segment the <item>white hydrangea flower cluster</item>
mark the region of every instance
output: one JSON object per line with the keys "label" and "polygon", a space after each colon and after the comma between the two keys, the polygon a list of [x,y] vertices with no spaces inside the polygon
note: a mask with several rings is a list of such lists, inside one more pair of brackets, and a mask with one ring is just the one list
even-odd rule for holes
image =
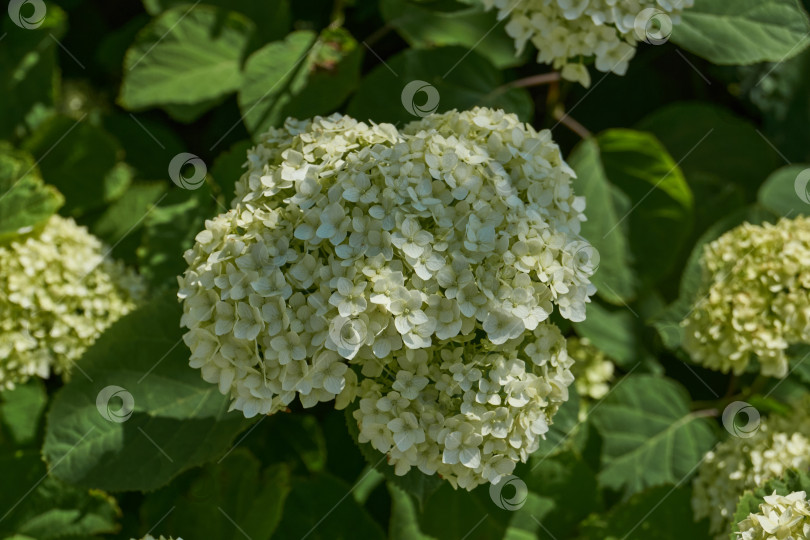
{"label": "white hydrangea flower cluster", "polygon": [[[366,403],[359,414],[360,430],[381,449],[391,450],[401,472],[418,463],[426,471],[464,462],[470,471],[442,472],[469,487],[482,473],[491,480],[511,467],[499,461],[522,458],[544,431],[572,379],[566,354],[547,320],[556,305],[563,318],[584,320],[585,304],[596,290],[588,279],[594,270],[583,250],[593,249],[579,236],[585,201],[571,190],[572,173],[547,131],[538,132],[503,111],[478,108],[469,111],[432,115],[397,130],[390,124],[370,125],[339,115],[305,121],[288,120],[283,128],[270,130],[248,155],[248,170],[237,184],[233,209],[208,222],[185,257],[189,267],[179,281],[192,366],[232,399],[232,406],[249,417],[283,410],[298,396],[304,408],[335,399],[342,409],[359,393]],[[426,441],[450,447],[437,463],[434,452],[416,451]],[[368,431],[384,415],[390,445]],[[389,408],[364,419],[373,399],[392,402]],[[355,369],[367,379],[359,382]],[[478,459],[472,446],[481,447]]]}
{"label": "white hydrangea flower cluster", "polygon": [[810,507],[804,491],[798,491],[782,496],[775,493],[764,497],[764,503],[760,505],[760,513],[752,513],[745,519],[739,523],[739,535],[742,540],[800,540],[810,538]]}
{"label": "white hydrangea flower cluster", "polygon": [[105,255],[105,248],[99,240],[71,219],[53,215],[42,228],[16,238],[0,247],[0,310],[4,315],[0,321],[0,388],[12,388],[34,376],[46,378],[52,373],[68,375],[74,361],[115,321],[135,308],[145,293],[145,284],[135,273]]}
{"label": "white hydrangea flower cluster", "polygon": [[505,28],[508,35],[514,39],[518,55],[522,52],[527,42],[531,41],[538,50],[537,62],[551,65],[561,71],[562,78],[590,86],[590,76],[583,60],[587,58],[593,58],[597,69],[602,72],[612,72],[623,76],[635,52],[640,33],[643,38],[647,32],[658,31],[647,27],[659,18],[665,19],[657,22],[667,25],[679,23],[682,10],[693,6],[694,0],[479,0],[487,9],[497,8],[498,20],[509,18]]}
{"label": "white hydrangea flower cluster", "polygon": [[360,428],[359,440],[388,455],[388,462],[400,476],[415,467],[426,474],[437,473],[452,484],[470,490],[485,481],[497,483],[501,477],[512,473],[518,461],[525,462],[548,430],[553,414],[568,397],[567,387],[574,381],[570,369],[572,361],[566,354],[565,341],[557,327],[549,323],[541,323],[532,331],[503,345],[495,345],[485,339],[451,343],[439,349],[398,351],[388,358],[363,364],[363,373],[366,377],[359,386],[360,406],[353,414]]}
{"label": "white hydrangea flower cluster", "polygon": [[574,361],[572,372],[575,378],[575,385],[579,395],[596,400],[600,399],[606,395],[610,388],[610,381],[614,374],[614,364],[603,351],[594,346],[588,338],[569,337],[567,341],[567,348],[568,354]]}
{"label": "white hydrangea flower cluster", "polygon": [[731,230],[706,246],[701,262],[703,270],[703,283],[695,307],[682,324],[685,329],[684,348],[695,362],[711,369],[741,374],[754,356],[758,360],[762,375],[784,378],[788,371],[787,347],[792,344],[810,342],[810,252],[810,218],[800,217],[795,219],[782,218],[777,224],[754,225],[746,223]]}
{"label": "white hydrangea flower cluster", "polygon": [[799,403],[794,414],[790,417],[772,416],[762,421],[757,432],[748,438],[732,437],[718,444],[716,448],[708,453],[700,467],[694,485],[692,504],[696,519],[710,517],[710,531],[716,535],[717,540],[727,540],[738,500],[745,490],[756,488],[769,480],[783,476],[788,469],[810,469],[810,401],[805,400]]}

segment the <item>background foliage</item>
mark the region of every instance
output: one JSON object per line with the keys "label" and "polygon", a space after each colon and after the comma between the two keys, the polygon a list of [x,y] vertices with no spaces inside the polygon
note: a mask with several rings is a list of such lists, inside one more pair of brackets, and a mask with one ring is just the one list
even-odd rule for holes
{"label": "background foliage", "polygon": [[[641,46],[625,77],[597,74],[590,90],[558,80],[541,86],[535,76],[548,71],[530,52],[515,56],[512,40],[492,13],[465,1],[186,0],[48,1],[47,16],[39,28],[23,29],[4,16],[0,28],[0,191],[0,242],[58,212],[73,217],[112,247],[112,255],[137,268],[152,286],[149,304],[114,324],[78,363],[85,376],[34,382],[0,394],[0,538],[136,538],[149,531],[186,538],[545,538],[708,538],[707,525],[692,522],[690,477],[706,451],[727,434],[713,417],[740,389],[751,389],[755,374],[734,378],[691,365],[680,348],[680,322],[696,297],[700,246],[744,220],[766,221],[807,211],[792,182],[810,164],[810,66],[808,0],[696,0],[666,45]],[[569,334],[587,337],[617,363],[614,391],[595,403],[572,395],[537,454],[515,472],[530,489],[524,506],[512,512],[497,507],[485,486],[468,493],[416,472],[397,478],[377,452],[356,444],[343,414],[325,406],[248,421],[227,411],[227,400],[188,367],[174,294],[183,255],[205,220],[227,207],[247,149],[259,133],[291,116],[301,118],[341,111],[361,119],[402,124],[415,118],[402,103],[402,88],[412,80],[427,81],[440,93],[439,111],[483,105],[506,109],[538,128],[550,128],[579,177],[575,188],[589,200],[583,233],[601,252],[597,298],[583,323],[559,322]],[[765,412],[810,385],[807,369],[797,369],[785,382],[759,381],[747,394]],[[97,413],[95,398],[100,389],[114,383],[133,394],[136,408],[126,423],[108,422]],[[208,175],[199,190],[183,190],[168,180],[167,165],[180,152],[191,152],[206,162]]]}

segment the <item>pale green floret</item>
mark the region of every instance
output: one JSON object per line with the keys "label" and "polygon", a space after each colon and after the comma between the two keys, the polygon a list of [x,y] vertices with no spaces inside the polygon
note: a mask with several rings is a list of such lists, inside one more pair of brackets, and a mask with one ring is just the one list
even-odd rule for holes
{"label": "pale green floret", "polygon": [[[183,540],[182,538],[164,537],[162,534],[160,537],[156,538],[149,534],[148,534],[141,539],[140,540]],[[133,539],[130,540],[139,540],[138,539]]]}
{"label": "pale green floret", "polygon": [[810,538],[810,507],[804,491],[798,491],[783,497],[775,493],[764,497],[764,503],[760,505],[759,513],[752,513],[745,519],[739,523],[739,536],[741,540],[801,540]]}
{"label": "pale green floret", "polygon": [[107,327],[132,310],[143,296],[145,287],[141,279],[121,264],[106,256],[103,244],[71,219],[54,215],[43,227],[0,246],[0,313],[4,314],[0,322],[0,388],[11,388],[33,376],[47,378],[51,373],[69,376],[73,364]]}
{"label": "pale green floret", "polygon": [[776,224],[753,225],[746,223],[728,232],[706,246],[701,262],[703,270],[703,281],[695,307],[682,325],[686,329],[683,346],[695,362],[711,369],[738,374],[744,372],[752,359],[757,358],[763,376],[785,377],[789,369],[786,350],[790,344],[810,342],[810,218],[800,217],[795,219],[782,219]]}
{"label": "pale green floret", "polygon": [[232,399],[232,406],[249,417],[283,410],[297,397],[305,408],[334,399],[340,409],[361,396],[361,407],[356,414],[362,438],[387,454],[400,475],[414,466],[468,489],[510,473],[538,444],[573,380],[563,337],[547,319],[556,307],[565,319],[583,321],[587,302],[595,290],[589,279],[594,270],[576,256],[588,244],[579,236],[585,201],[572,192],[573,171],[565,164],[548,130],[539,132],[504,112],[477,107],[471,111],[432,115],[398,130],[390,124],[370,125],[339,115],[307,121],[288,120],[283,128],[270,130],[248,154],[247,171],[237,184],[233,209],[209,221],[185,256],[189,268],[179,280],[191,366]]}
{"label": "pale green floret", "polygon": [[633,58],[638,41],[643,40],[661,43],[667,39],[671,26],[679,23],[682,10],[693,6],[693,0],[478,0],[488,9],[497,9],[498,19],[509,19],[504,29],[515,41],[517,52],[521,53],[529,41],[538,49],[537,62],[551,65],[561,71],[562,77],[589,86],[590,76],[581,58],[593,57],[596,70],[622,75],[626,73],[629,61]]}
{"label": "pale green floret", "polygon": [[711,532],[716,535],[716,540],[724,540],[728,538],[737,503],[745,491],[763,485],[769,480],[783,476],[788,469],[807,470],[810,466],[810,403],[806,399],[798,404],[796,411],[791,417],[773,416],[763,420],[758,429],[752,436],[746,437],[733,436],[721,443],[705,456],[694,482],[692,504],[696,520],[709,516]]}
{"label": "pale green floret", "polygon": [[575,378],[575,385],[579,395],[596,400],[600,399],[606,395],[610,388],[610,382],[614,373],[614,365],[604,352],[597,348],[586,338],[569,337],[567,341],[568,354],[574,362],[571,370]]}

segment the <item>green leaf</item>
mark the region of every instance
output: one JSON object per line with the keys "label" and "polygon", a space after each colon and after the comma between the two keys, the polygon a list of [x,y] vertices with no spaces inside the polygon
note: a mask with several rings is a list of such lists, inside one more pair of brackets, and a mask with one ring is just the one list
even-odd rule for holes
{"label": "green leaf", "polygon": [[681,23],[674,26],[671,38],[674,43],[716,64],[727,65],[744,65],[767,61],[774,62],[783,61],[799,53],[809,44],[810,24],[807,14],[797,0],[737,0],[730,2],[723,0],[695,0],[694,6],[683,11]]}
{"label": "green leaf", "polygon": [[631,209],[619,219],[620,224],[626,219],[628,223],[630,244],[638,271],[652,280],[657,281],[668,274],[684,246],[692,225],[693,196],[680,168],[659,141],[650,134],[624,129],[615,129],[601,133],[597,138],[605,173],[610,182],[627,195],[632,203]]}
{"label": "green leaf", "polygon": [[176,277],[188,267],[182,256],[185,251],[193,246],[195,237],[204,227],[205,220],[217,214],[218,210],[208,187],[204,186],[191,192],[184,190],[170,190],[165,199],[144,218],[141,244],[137,251],[140,273],[156,288],[169,288],[176,290]]}
{"label": "green leaf", "polygon": [[272,465],[262,470],[261,463],[248,450],[237,448],[223,459],[198,471],[190,471],[167,486],[147,496],[141,508],[141,518],[144,533],[160,521],[160,534],[181,538],[215,538],[225,540],[236,540],[248,537],[254,540],[270,540],[281,519],[284,503],[291,488],[290,470],[283,464]]}
{"label": "green leaf", "polygon": [[53,187],[44,185],[35,162],[29,154],[14,149],[7,143],[0,141],[0,240],[11,238],[21,230],[25,231],[43,224],[55,213],[64,202],[62,195]]}
{"label": "green leaf", "polygon": [[530,492],[553,502],[554,506],[545,516],[536,518],[541,519],[544,530],[550,537],[571,538],[574,527],[591,512],[597,510],[601,504],[595,473],[577,453],[569,450],[551,458],[536,459],[535,455],[529,463],[529,471],[525,474],[517,473],[525,482]]}
{"label": "green leaf", "polygon": [[164,194],[168,185],[164,183],[156,182],[148,183],[147,182],[132,184],[122,197],[108,207],[95,223],[91,231],[109,245],[115,245],[129,235],[141,228],[145,219]]}
{"label": "green leaf", "polygon": [[[675,103],[658,110],[635,125],[638,130],[652,132],[678,162],[691,186],[696,190],[696,183],[714,182],[715,197],[721,192],[738,191],[748,197],[753,198],[762,181],[782,162],[777,153],[749,122],[714,104],[699,102]],[[698,220],[705,228],[724,215],[716,202],[703,200],[697,209],[705,214],[704,218]]]}
{"label": "green leaf", "polygon": [[482,56],[464,47],[450,46],[427,50],[408,49],[386,60],[375,68],[364,78],[348,105],[347,113],[358,120],[372,120],[376,122],[405,123],[420,118],[405,108],[424,104],[425,92],[419,92],[403,105],[403,92],[407,84],[413,81],[424,81],[433,86],[439,94],[438,113],[454,109],[464,110],[479,106],[499,108],[511,113],[515,113],[524,121],[532,120],[533,104],[530,96],[524,88],[509,88],[504,85],[503,75]]}
{"label": "green leaf", "polygon": [[556,506],[556,502],[546,497],[545,498],[529,491],[522,507],[512,512],[509,523],[504,535],[504,540],[535,540],[539,538],[545,539],[547,536],[540,536],[538,532],[544,524],[546,516],[549,516]]}
{"label": "green leaf", "polygon": [[612,187],[608,181],[600,155],[599,147],[595,139],[587,139],[578,145],[569,157],[568,162],[577,173],[577,177],[574,181],[574,189],[577,194],[585,197],[587,205],[586,210],[588,220],[582,223],[581,233],[597,250],[600,256],[600,264],[592,280],[600,297],[614,305],[629,302],[635,298],[637,280],[631,264],[632,258],[624,227],[619,223],[619,215],[612,199]]}
{"label": "green leaf", "polygon": [[[153,490],[165,484],[182,471],[214,459],[227,450],[235,436],[249,424],[239,413],[227,413],[229,399],[219,393],[217,387],[202,380],[198,371],[188,367],[189,353],[184,343],[179,325],[181,309],[172,295],[166,294],[124,317],[107,330],[78,362],[84,374],[78,373],[56,394],[48,414],[43,454],[49,465],[50,475],[72,484],[114,491],[133,490]],[[128,418],[123,410],[128,393],[135,404]],[[121,387],[110,391],[102,392],[110,386]]]}
{"label": "green leaf", "polygon": [[328,474],[322,473],[306,479],[295,479],[292,485],[292,489],[288,496],[283,517],[275,535],[279,538],[296,538],[340,540],[360,538],[372,540],[386,538],[381,528],[349,495],[352,487]]}
{"label": "green leaf", "polygon": [[356,402],[349,405],[345,411],[346,424],[350,435],[369,465],[383,474],[387,480],[415,498],[422,509],[429,497],[446,482],[436,475],[426,475],[414,467],[406,474],[401,476],[396,474],[393,467],[387,463],[386,456],[377,450],[369,443],[362,443],[358,442],[359,429],[356,421],[352,414],[360,405]]}
{"label": "green leaf", "polygon": [[440,46],[457,45],[477,50],[498,68],[505,68],[523,64],[526,60],[527,54],[517,55],[514,40],[504,30],[508,18],[498,21],[495,10],[486,11],[482,5],[471,5],[449,0],[428,3],[411,0],[383,0],[380,4],[380,12],[386,23],[393,26],[413,48],[425,49]]}
{"label": "green leaf", "polygon": [[679,385],[668,379],[645,375],[630,375],[619,381],[592,414],[593,421],[603,438],[603,468],[599,475],[600,484],[632,495],[646,488],[666,483],[677,484],[691,473],[716,440],[708,420],[690,414],[688,393]]}
{"label": "green leaf", "polygon": [[579,335],[589,339],[593,345],[604,352],[617,364],[625,369],[630,369],[639,362],[654,360],[649,352],[645,350],[641,337],[642,324],[634,314],[624,309],[611,311],[597,303],[593,302],[587,305],[587,313],[586,320],[572,324]]}
{"label": "green leaf", "polygon": [[407,493],[399,488],[393,482],[388,482],[387,487],[392,501],[391,510],[391,516],[389,526],[389,538],[392,540],[433,540],[433,537],[427,535],[422,533],[418,520],[418,512],[413,500]]}
{"label": "green leaf", "polygon": [[0,391],[0,426],[8,433],[15,444],[20,446],[34,443],[40,424],[41,417],[47,404],[48,397],[41,379],[33,379],[27,383],[19,386],[14,389]]}
{"label": "green leaf", "polygon": [[[257,35],[261,37],[262,41],[269,41],[282,38],[288,31],[291,24],[290,6],[288,0],[266,0],[259,2],[252,0],[205,0],[202,4],[216,7],[221,9],[239,12],[252,21],[262,21],[256,29]],[[157,15],[168,9],[189,4],[188,0],[143,0],[144,7],[150,15]]]}
{"label": "green leaf", "polygon": [[[23,122],[28,114],[37,105],[52,106],[56,101],[56,91],[58,86],[57,63],[58,41],[63,35],[66,28],[66,15],[59,6],[51,3],[47,6],[45,18],[37,28],[24,29],[15,24],[4,11],[0,28],[0,33],[3,37],[0,47],[0,93],[3,97],[3,105],[0,111],[0,138],[9,138],[15,134],[15,128]],[[29,8],[30,4],[22,4],[21,9]]]}
{"label": "green leaf", "polygon": [[200,5],[192,8],[181,6],[165,11],[140,32],[125,56],[124,77],[118,101],[126,109],[137,110],[160,105],[193,105],[225,95],[239,88],[242,81],[241,63],[254,30],[254,24],[241,14],[231,12],[225,13],[212,7]]}
{"label": "green leaf", "polygon": [[244,80],[239,92],[238,101],[247,128],[254,136],[264,132],[270,127],[279,125],[288,117],[303,119],[317,115],[331,113],[345,100],[356,85],[359,78],[362,51],[354,38],[346,30],[329,28],[317,36],[311,31],[299,31],[289,34],[284,41],[272,42],[252,54],[246,62]]}
{"label": "green leaf", "polygon": [[757,197],[760,204],[777,215],[794,218],[810,213],[810,164],[801,165],[796,164],[783,167],[772,173],[761,187]]}
{"label": "green leaf", "polygon": [[244,166],[247,161],[247,151],[254,146],[250,140],[244,140],[233,144],[229,149],[219,154],[215,160],[211,169],[211,174],[216,184],[221,190],[223,196],[228,203],[235,197],[235,184],[246,170]]}
{"label": "green leaf", "polygon": [[96,534],[117,532],[116,518],[120,516],[120,511],[114,499],[103,493],[66,485],[47,475],[38,451],[27,450],[15,452],[0,452],[0,475],[3,479],[3,488],[0,492],[0,537],[5,538],[16,533],[41,540],[48,540],[72,536],[86,538]]}
{"label": "green leaf", "polygon": [[586,521],[583,527],[581,540],[646,540],[652,538],[663,540],[680,540],[684,538],[695,540],[710,540],[707,520],[695,523],[691,507],[692,490],[687,486],[661,485],[638,493],[614,507],[605,515],[594,516]]}
{"label": "green leaf", "polygon": [[319,421],[313,416],[305,414],[293,414],[279,413],[261,420],[261,424],[251,431],[251,435],[241,443],[247,447],[265,463],[285,462],[294,466],[303,465],[303,469],[312,472],[325,471],[327,456],[326,441]]}
{"label": "green leaf", "polygon": [[463,538],[471,540],[502,538],[506,529],[511,512],[499,509],[490,497],[489,484],[481,485],[471,492],[461,489],[453,489],[449,483],[443,481],[441,486],[426,502],[423,508],[420,521],[422,532],[440,539],[451,538]]}
{"label": "green leaf", "polygon": [[23,144],[23,149],[31,153],[37,161],[45,182],[56,187],[65,196],[65,205],[64,212],[76,216],[103,205],[107,193],[108,175],[116,173],[115,169],[122,152],[116,140],[101,128],[81,119],[77,120],[66,116],[53,116],[41,124]]}

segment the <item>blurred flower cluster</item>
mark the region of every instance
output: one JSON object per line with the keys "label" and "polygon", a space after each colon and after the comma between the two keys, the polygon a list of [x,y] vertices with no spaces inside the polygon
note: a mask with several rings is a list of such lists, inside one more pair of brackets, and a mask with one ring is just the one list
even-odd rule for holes
{"label": "blurred flower cluster", "polygon": [[72,365],[107,327],[134,308],[145,294],[145,285],[136,274],[107,256],[106,249],[99,240],[71,219],[54,215],[40,228],[18,237],[0,247],[0,310],[4,315],[0,321],[0,388],[11,388],[33,376],[46,378],[52,373],[69,375]]}
{"label": "blurred flower cluster", "polygon": [[555,307],[567,319],[581,321],[594,288],[589,279],[595,268],[581,252],[592,248],[579,235],[585,201],[571,190],[572,171],[564,162],[548,131],[537,132],[513,115],[482,107],[427,117],[398,130],[390,124],[369,125],[340,114],[308,121],[288,120],[283,128],[270,130],[248,154],[247,171],[237,184],[233,209],[208,222],[185,257],[189,267],[179,281],[192,366],[232,399],[232,406],[249,417],[284,410],[297,396],[306,408],[332,399],[340,409],[360,397],[356,417],[361,439],[385,453],[400,475],[414,466],[468,489],[485,481],[495,482],[536,449],[573,379],[563,336],[548,319]]}

